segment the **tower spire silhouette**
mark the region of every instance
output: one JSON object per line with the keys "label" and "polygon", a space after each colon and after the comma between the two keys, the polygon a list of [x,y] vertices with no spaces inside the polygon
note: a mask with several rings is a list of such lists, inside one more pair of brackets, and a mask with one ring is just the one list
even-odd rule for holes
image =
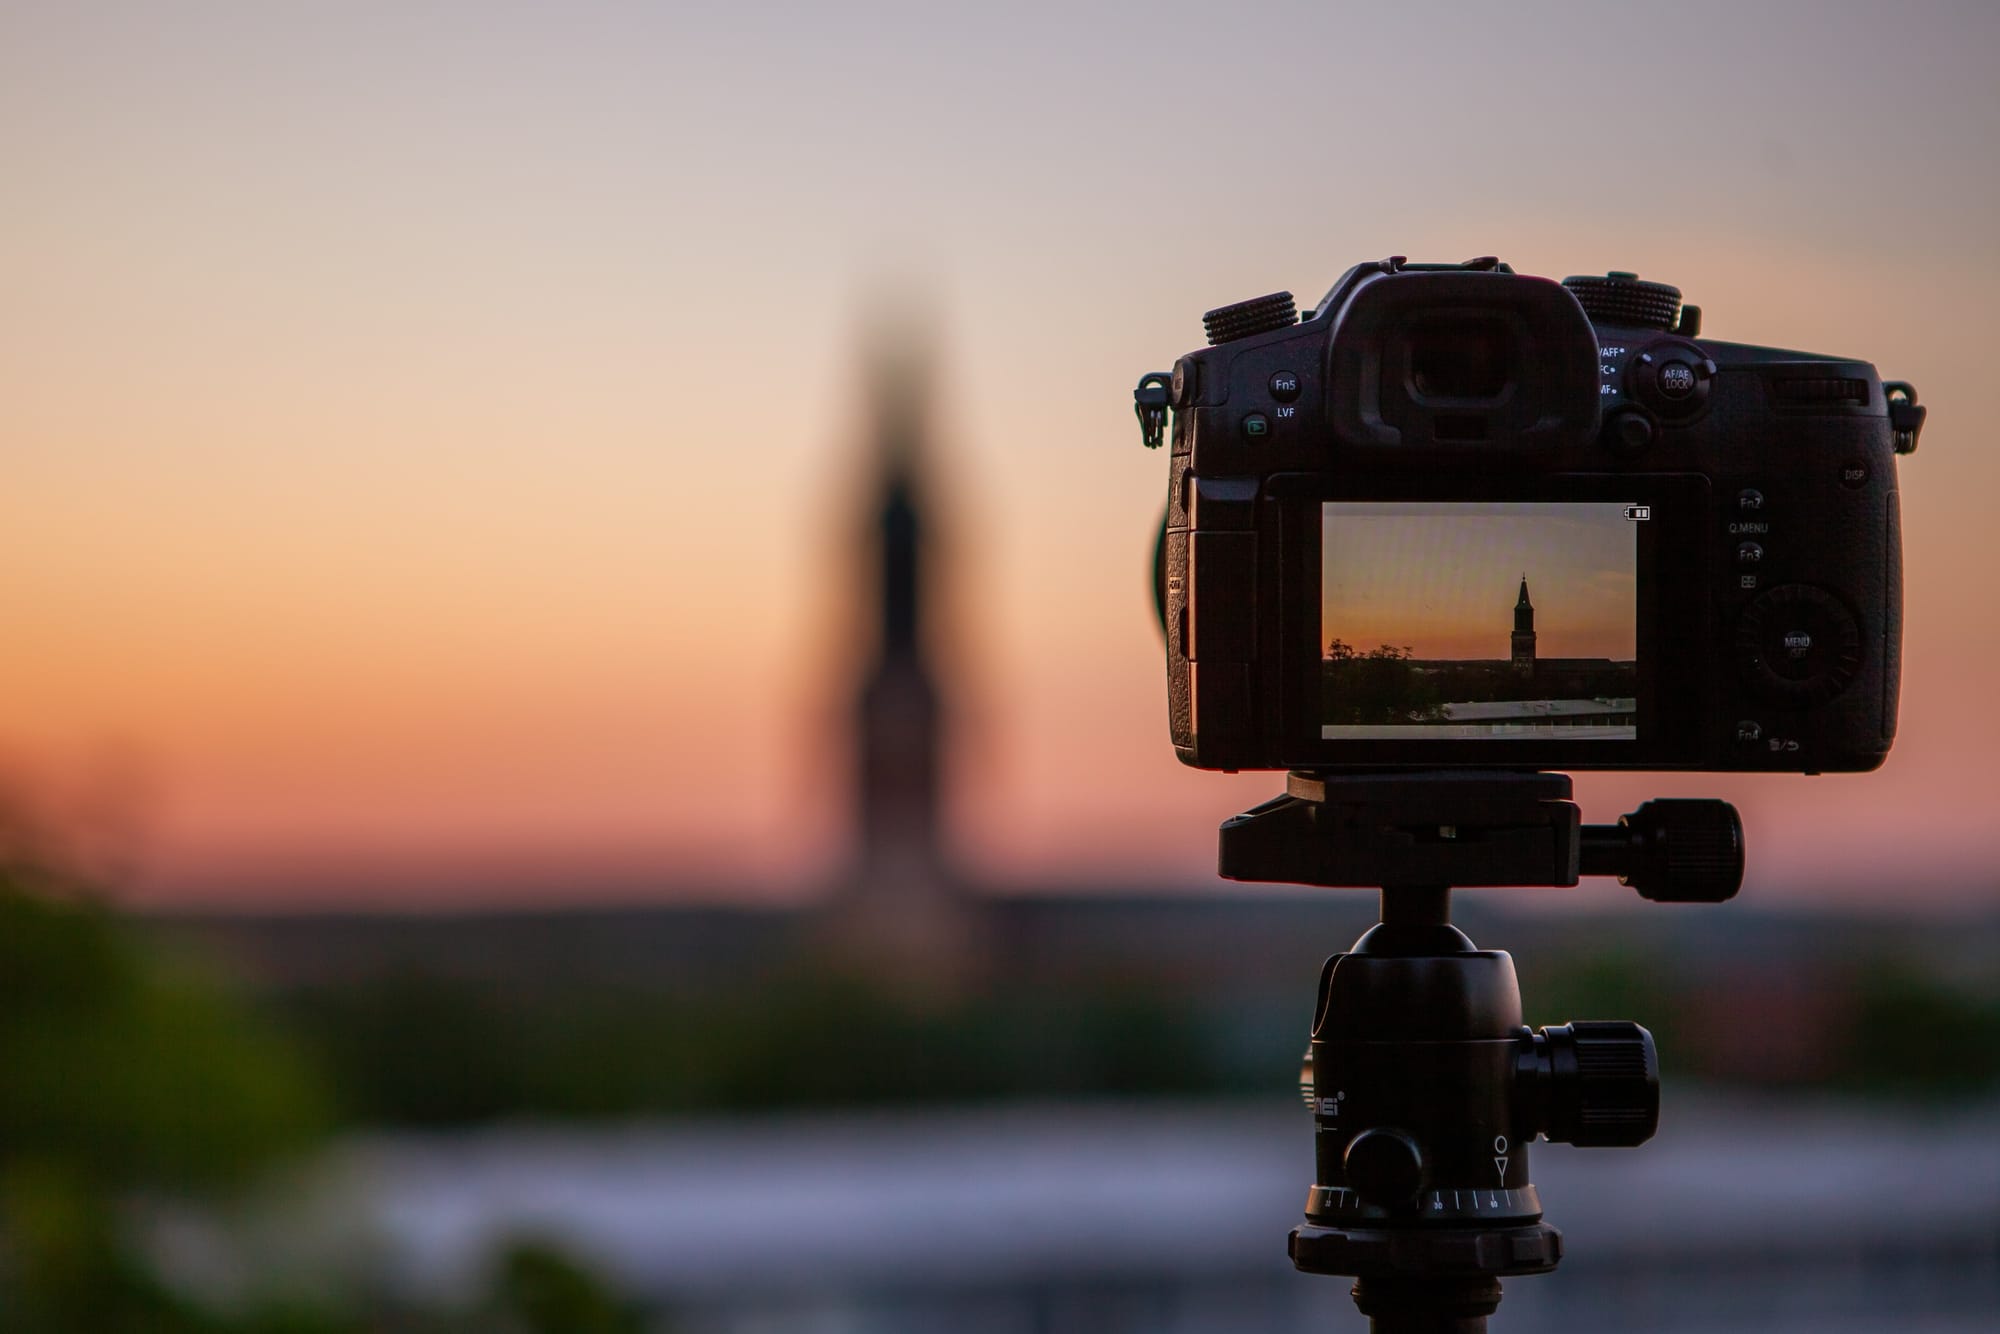
{"label": "tower spire silhouette", "polygon": [[1514,625],[1511,641],[1511,664],[1514,671],[1522,675],[1532,675],[1536,667],[1536,635],[1534,623],[1534,608],[1530,598],[1525,572],[1523,572],[1514,611]]}
{"label": "tower spire silhouette", "polygon": [[925,994],[951,991],[967,984],[976,961],[975,898],[965,893],[947,852],[942,831],[942,762],[949,713],[933,669],[934,631],[929,614],[937,542],[925,503],[933,496],[930,431],[931,366],[918,333],[902,323],[869,341],[866,371],[869,398],[865,472],[870,479],[862,536],[866,626],[859,638],[865,661],[852,713],[854,838],[852,857],[827,905],[821,940],[849,965],[878,982]]}
{"label": "tower spire silhouette", "polygon": [[931,670],[923,623],[925,528],[920,501],[929,374],[911,347],[898,342],[875,350],[871,376],[875,485],[872,576],[877,646],[856,701],[859,874],[941,873],[938,790],[941,717],[939,693]]}

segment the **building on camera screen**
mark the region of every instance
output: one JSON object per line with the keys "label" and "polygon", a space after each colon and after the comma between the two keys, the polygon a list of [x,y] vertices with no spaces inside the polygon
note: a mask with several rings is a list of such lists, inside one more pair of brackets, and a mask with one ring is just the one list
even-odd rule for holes
{"label": "building on camera screen", "polygon": [[1329,739],[1482,739],[1633,740],[1637,738],[1636,602],[1637,526],[1648,511],[1624,502],[1549,503],[1329,502],[1323,505],[1321,569],[1322,738]]}

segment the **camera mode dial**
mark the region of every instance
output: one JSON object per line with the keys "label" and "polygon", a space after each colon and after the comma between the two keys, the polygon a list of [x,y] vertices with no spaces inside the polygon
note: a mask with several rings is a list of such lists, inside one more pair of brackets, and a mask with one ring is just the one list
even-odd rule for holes
{"label": "camera mode dial", "polygon": [[1295,325],[1298,321],[1293,293],[1284,291],[1214,309],[1203,314],[1203,324],[1209,345],[1214,346]]}
{"label": "camera mode dial", "polygon": [[1593,323],[1666,330],[1675,328],[1681,307],[1681,290],[1671,285],[1639,280],[1635,274],[1615,271],[1602,276],[1569,276],[1561,284],[1573,294]]}

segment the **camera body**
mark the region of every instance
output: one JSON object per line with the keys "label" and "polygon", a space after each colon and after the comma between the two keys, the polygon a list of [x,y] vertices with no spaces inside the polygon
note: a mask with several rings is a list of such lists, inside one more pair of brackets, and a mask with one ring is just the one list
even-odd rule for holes
{"label": "camera body", "polygon": [[1163,585],[1172,741],[1184,763],[1217,770],[1425,767],[1838,771],[1874,769],[1890,749],[1897,717],[1902,582],[1895,455],[1913,449],[1923,414],[1907,384],[1884,384],[1870,363],[1700,338],[1699,313],[1673,288],[1621,274],[1556,281],[1520,275],[1494,259],[1416,266],[1398,258],[1355,266],[1300,320],[1287,293],[1209,312],[1210,345],[1140,384],[1140,416],[1151,435],[1173,411]]}

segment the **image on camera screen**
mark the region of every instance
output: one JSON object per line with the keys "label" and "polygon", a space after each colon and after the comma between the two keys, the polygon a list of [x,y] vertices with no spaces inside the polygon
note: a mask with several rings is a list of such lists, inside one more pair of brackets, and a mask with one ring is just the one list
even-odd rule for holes
{"label": "image on camera screen", "polygon": [[1327,502],[1322,505],[1321,595],[1321,737],[1327,740],[1637,740],[1637,531],[1651,510],[1626,502]]}

